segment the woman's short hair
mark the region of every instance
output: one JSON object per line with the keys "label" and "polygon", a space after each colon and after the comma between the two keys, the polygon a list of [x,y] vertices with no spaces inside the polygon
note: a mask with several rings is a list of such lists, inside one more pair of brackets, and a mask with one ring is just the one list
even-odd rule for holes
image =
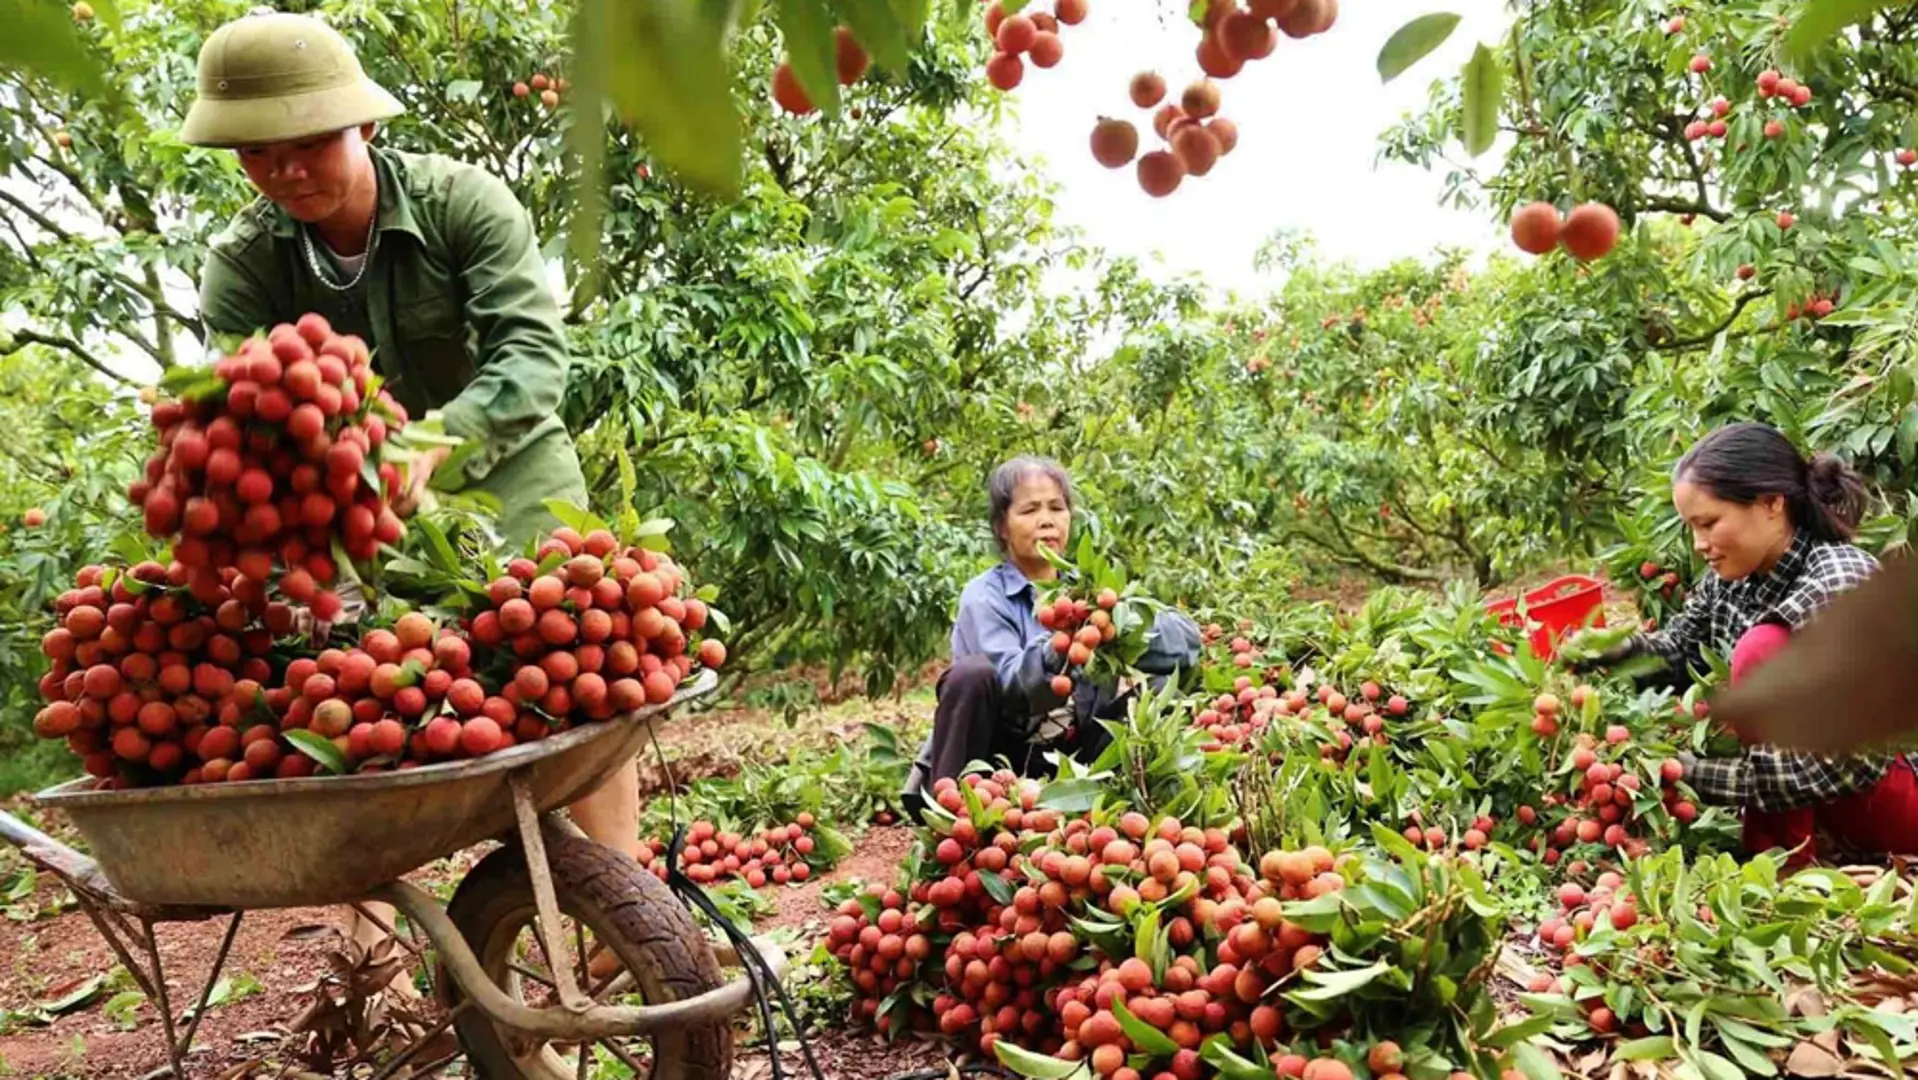
{"label": "woman's short hair", "polygon": [[1785,435],[1767,424],[1735,423],[1716,429],[1704,437],[1681,458],[1673,474],[1674,483],[1690,482],[1703,488],[1719,499],[1746,506],[1772,494],[1782,497],[1792,524],[1819,541],[1849,541],[1854,535],[1866,505],[1863,480],[1847,463],[1827,452],[1805,457]]}
{"label": "woman's short hair", "polygon": [[1006,461],[993,470],[987,482],[990,527],[1001,552],[1005,551],[1003,531],[1017,486],[1023,480],[1035,475],[1050,479],[1060,488],[1069,510],[1075,506],[1074,490],[1068,474],[1058,462],[1050,458],[1022,455]]}

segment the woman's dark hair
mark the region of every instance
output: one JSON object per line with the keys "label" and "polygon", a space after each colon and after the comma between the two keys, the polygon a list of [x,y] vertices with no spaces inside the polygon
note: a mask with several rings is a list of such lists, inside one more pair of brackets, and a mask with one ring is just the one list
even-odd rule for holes
{"label": "woman's dark hair", "polygon": [[1705,436],[1681,458],[1673,474],[1674,483],[1689,482],[1703,487],[1717,498],[1744,506],[1774,494],[1783,498],[1792,524],[1818,541],[1850,541],[1864,511],[1865,493],[1861,476],[1837,456],[1821,452],[1808,459],[1777,429],[1761,423],[1738,423],[1719,428]]}
{"label": "woman's dark hair", "polygon": [[1015,491],[1020,481],[1034,475],[1041,475],[1055,482],[1064,496],[1068,509],[1074,508],[1075,498],[1071,480],[1062,466],[1050,458],[1031,456],[1018,456],[1007,461],[995,468],[988,478],[989,520],[994,539],[1003,554],[1006,549],[1002,531],[1007,519]]}

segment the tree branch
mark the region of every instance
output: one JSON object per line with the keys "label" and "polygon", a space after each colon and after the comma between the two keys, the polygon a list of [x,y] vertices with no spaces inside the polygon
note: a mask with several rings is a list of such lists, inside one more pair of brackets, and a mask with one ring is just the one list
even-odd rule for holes
{"label": "tree branch", "polygon": [[0,188],[0,200],[14,207],[37,227],[61,241],[68,242],[74,240],[74,235],[34,207],[9,192],[4,188]]}
{"label": "tree branch", "polygon": [[[1436,572],[1384,562],[1353,546],[1346,540],[1346,547],[1341,547],[1308,530],[1298,529],[1288,534],[1313,544],[1347,565],[1363,568],[1387,580],[1397,583],[1408,581],[1441,581],[1444,577]],[[1333,520],[1333,515],[1327,514],[1328,520]]]}
{"label": "tree branch", "polygon": [[[131,292],[143,298],[152,306],[155,316],[171,319],[203,339],[205,335],[202,321],[178,311],[166,301],[164,291],[151,264],[146,264],[148,279],[145,283],[116,270],[107,271]],[[61,242],[72,243],[80,238],[28,203],[0,187],[0,201],[12,206],[39,228]],[[165,353],[143,343],[142,347],[165,366],[172,366],[167,358],[171,353],[170,343],[164,348]],[[30,246],[26,251],[32,257]],[[10,218],[9,227],[14,228]]]}
{"label": "tree branch", "polygon": [[1746,306],[1758,299],[1772,294],[1770,289],[1760,289],[1744,293],[1735,302],[1731,310],[1719,324],[1697,336],[1650,346],[1654,351],[1680,351],[1708,344],[1732,325]]}
{"label": "tree branch", "polygon": [[1665,196],[1654,196],[1643,199],[1639,205],[1645,210],[1686,214],[1695,214],[1705,216],[1722,223],[1732,218],[1730,213],[1714,207],[1703,201],[1687,201]]}
{"label": "tree branch", "polygon": [[44,265],[19,229],[12,215],[0,215],[0,222],[4,222],[21,249],[22,256],[29,266],[36,271],[44,272]]}
{"label": "tree branch", "polygon": [[9,353],[17,351],[23,344],[38,344],[66,351],[97,371],[123,385],[134,385],[133,381],[111,369],[76,340],[67,336],[45,334],[26,328],[11,330],[11,336],[17,345]]}

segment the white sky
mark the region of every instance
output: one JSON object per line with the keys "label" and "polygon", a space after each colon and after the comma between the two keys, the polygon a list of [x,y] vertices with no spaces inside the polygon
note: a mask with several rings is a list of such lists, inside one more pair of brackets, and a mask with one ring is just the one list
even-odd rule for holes
{"label": "white sky", "polygon": [[[1431,172],[1395,163],[1375,164],[1378,135],[1405,114],[1421,108],[1433,80],[1456,74],[1480,40],[1495,42],[1509,24],[1500,0],[1463,0],[1417,5],[1348,0],[1331,32],[1299,42],[1281,35],[1276,52],[1222,83],[1222,111],[1240,126],[1239,146],[1204,178],[1188,177],[1173,195],[1158,201],[1139,191],[1132,167],[1109,171],[1091,160],[1088,135],[1100,114],[1132,119],[1141,132],[1141,152],[1160,146],[1147,114],[1131,106],[1126,87],[1133,73],[1150,67],[1167,78],[1171,100],[1200,72],[1193,56],[1198,30],[1171,17],[1172,6],[1137,5],[1133,0],[1092,0],[1090,16],[1077,27],[1062,27],[1065,59],[1048,72],[1028,65],[1004,134],[1061,188],[1057,217],[1109,252],[1149,258],[1157,252],[1169,272],[1199,271],[1213,288],[1259,291],[1274,284],[1254,272],[1251,259],[1259,245],[1281,227],[1309,230],[1322,257],[1373,267],[1449,244],[1484,249],[1502,241],[1503,229],[1484,215],[1439,207],[1443,164]],[[1429,11],[1452,11],[1464,19],[1447,42],[1389,85],[1382,85],[1374,64],[1379,48],[1402,23]],[[1494,168],[1502,143],[1476,163],[1484,173]]]}

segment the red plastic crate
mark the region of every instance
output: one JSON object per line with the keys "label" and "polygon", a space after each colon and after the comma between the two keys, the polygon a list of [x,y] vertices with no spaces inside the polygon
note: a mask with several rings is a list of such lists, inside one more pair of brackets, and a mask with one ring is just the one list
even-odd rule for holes
{"label": "red plastic crate", "polygon": [[1523,595],[1529,624],[1517,613],[1521,597],[1495,601],[1487,605],[1488,612],[1497,616],[1503,626],[1530,625],[1529,640],[1534,653],[1542,659],[1550,660],[1554,655],[1557,640],[1569,631],[1580,629],[1587,625],[1605,627],[1602,608],[1603,583],[1585,575],[1568,575]]}

